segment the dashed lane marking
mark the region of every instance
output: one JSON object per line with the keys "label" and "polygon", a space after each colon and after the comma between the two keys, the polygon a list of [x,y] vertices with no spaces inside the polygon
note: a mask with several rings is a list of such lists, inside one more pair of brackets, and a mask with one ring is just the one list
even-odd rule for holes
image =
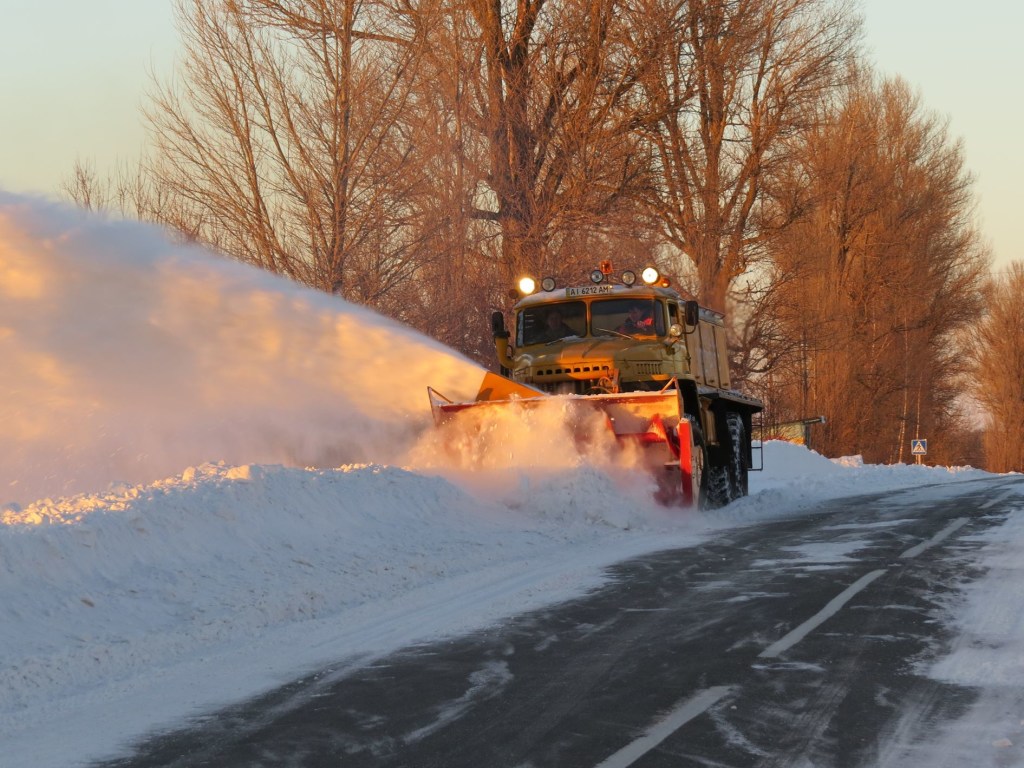
{"label": "dashed lane marking", "polygon": [[[732,690],[732,686],[720,686],[707,689],[686,700],[649,728],[643,735],[598,764],[595,768],[627,768],[656,747],[677,730],[712,707]],[[820,611],[760,653],[758,658],[774,658],[791,648],[828,619],[834,615],[856,595],[887,572],[884,568],[867,573],[834,598]],[[912,558],[946,539],[968,522],[968,518],[958,518],[929,539],[902,553],[899,558],[905,559]],[[982,507],[991,506],[1000,499],[995,499]]]}
{"label": "dashed lane marking", "polygon": [[[857,594],[888,571],[880,569],[864,575],[827,604],[822,610],[761,652],[758,658],[774,658],[795,645],[825,621],[834,615]],[[900,555],[901,560],[912,558],[943,541],[962,527],[968,522],[968,518],[958,518],[927,540],[907,550]]]}
{"label": "dashed lane marking", "polygon": [[724,697],[732,690],[731,686],[718,686],[707,689],[684,701],[648,729],[643,736],[635,740],[600,763],[596,768],[626,768],[656,747],[673,733],[688,722],[706,711]]}
{"label": "dashed lane marking", "polygon": [[900,555],[901,559],[913,558],[944,540],[968,522],[968,518],[958,518],[949,525],[937,533],[929,539],[907,550]]}
{"label": "dashed lane marking", "polygon": [[887,572],[884,568],[870,572],[863,576],[830,601],[823,609],[779,640],[771,645],[759,654],[759,658],[774,658],[801,641],[804,637],[837,612],[851,599],[875,580]]}
{"label": "dashed lane marking", "polygon": [[988,509],[997,504],[1007,500],[1011,497],[1018,495],[1017,490],[1009,490],[999,496],[989,500],[980,506],[980,509]]}

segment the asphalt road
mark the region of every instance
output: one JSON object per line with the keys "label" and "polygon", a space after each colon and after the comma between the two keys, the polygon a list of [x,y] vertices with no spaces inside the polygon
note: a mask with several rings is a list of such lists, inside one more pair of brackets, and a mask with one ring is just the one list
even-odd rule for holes
{"label": "asphalt road", "polygon": [[979,576],[972,534],[1003,521],[1021,481],[1002,479],[960,484],[955,498],[928,488],[830,502],[814,515],[731,530],[699,547],[663,552],[617,565],[609,585],[583,598],[515,618],[472,636],[406,649],[368,667],[340,665],[141,744],[132,757],[102,764],[107,767],[240,766],[464,768],[646,768],[700,766],[872,766],[896,732],[901,740],[925,740],[972,703],[973,691],[932,681],[916,672],[916,663],[941,655],[953,638],[938,617],[939,603],[960,585]]}

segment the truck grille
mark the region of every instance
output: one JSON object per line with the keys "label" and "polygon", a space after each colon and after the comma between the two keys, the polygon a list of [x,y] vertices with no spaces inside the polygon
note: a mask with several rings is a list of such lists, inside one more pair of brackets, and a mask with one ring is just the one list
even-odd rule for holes
{"label": "truck grille", "polygon": [[534,374],[536,378],[541,379],[551,377],[561,377],[570,376],[580,378],[599,378],[610,375],[611,369],[609,365],[573,365],[575,366],[555,367],[548,367],[536,370]]}
{"label": "truck grille", "polygon": [[576,365],[552,366],[540,367],[532,371],[528,377],[528,383],[545,391],[555,394],[587,394],[592,392],[600,380],[610,378],[613,372],[612,367],[607,364],[599,365],[580,364]]}

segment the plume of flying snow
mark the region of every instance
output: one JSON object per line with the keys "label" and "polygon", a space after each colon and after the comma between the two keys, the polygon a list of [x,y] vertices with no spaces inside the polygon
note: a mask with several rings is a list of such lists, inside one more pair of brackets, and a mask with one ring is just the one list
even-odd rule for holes
{"label": "plume of flying snow", "polygon": [[37,499],[103,491],[113,484],[152,483],[204,463],[333,467],[353,463],[398,464],[447,477],[490,497],[514,498],[527,484],[550,483],[558,473],[576,472],[650,502],[655,484],[650,473],[636,471],[646,458],[638,451],[616,448],[601,413],[577,409],[570,399],[558,398],[530,408],[482,408],[437,430],[430,429],[428,384],[456,401],[474,399],[484,371],[443,345],[381,315],[200,248],[176,243],[157,226],[113,219],[50,202],[0,193],[0,352],[6,364],[0,398],[0,502],[26,504]]}
{"label": "plume of flying snow", "polygon": [[493,406],[485,405],[459,412],[435,430],[424,432],[406,457],[406,464],[421,470],[440,474],[490,498],[520,507],[527,498],[544,496],[537,489],[544,487],[547,492],[570,476],[586,478],[592,487],[610,482],[614,495],[626,494],[634,504],[649,508],[657,490],[652,467],[647,464],[653,455],[628,442],[618,443],[611,434],[605,414],[574,397],[550,397]]}
{"label": "plume of flying snow", "polygon": [[390,462],[406,452],[430,418],[426,389],[429,384],[455,399],[473,398],[483,370],[443,345],[376,313],[199,248],[174,242],[161,227],[89,214],[61,204],[0,193],[0,357],[5,361],[0,401],[0,504],[100,490],[115,482],[148,483],[204,462],[334,466],[347,462]]}

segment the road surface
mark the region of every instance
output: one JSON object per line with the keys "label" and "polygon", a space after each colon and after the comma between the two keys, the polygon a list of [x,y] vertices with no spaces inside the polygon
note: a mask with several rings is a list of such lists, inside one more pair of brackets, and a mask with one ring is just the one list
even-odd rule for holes
{"label": "road surface", "polygon": [[928,487],[825,503],[816,514],[729,530],[698,547],[659,553],[616,565],[610,584],[582,598],[518,617],[471,636],[406,649],[369,666],[340,664],[226,711],[210,714],[188,728],[141,743],[131,757],[102,764],[106,767],[233,766],[515,768],[678,768],[689,766],[874,766],[896,737],[903,743],[923,742],[972,703],[973,691],[933,681],[917,673],[918,663],[940,656],[953,638],[939,617],[941,605],[958,586],[980,575],[975,562],[979,545],[969,536],[1005,520],[1022,482],[1002,478],[959,484],[957,497]]}

